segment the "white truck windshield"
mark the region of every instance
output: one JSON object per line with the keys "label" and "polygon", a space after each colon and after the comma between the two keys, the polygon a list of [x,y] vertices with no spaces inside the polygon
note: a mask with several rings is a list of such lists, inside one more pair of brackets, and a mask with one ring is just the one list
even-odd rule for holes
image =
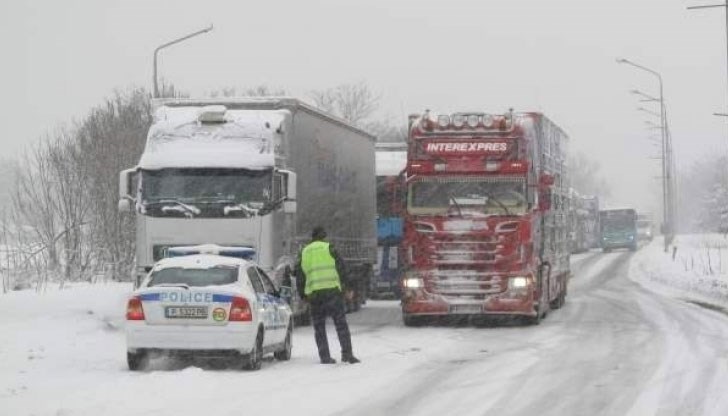
{"label": "white truck windshield", "polygon": [[225,201],[238,203],[263,202],[270,200],[272,183],[271,170],[258,171],[239,169],[162,169],[151,171],[142,171],[141,179],[142,193],[142,200],[146,202],[169,198],[177,199],[187,203]]}
{"label": "white truck windshield", "polygon": [[145,170],[141,172],[141,201],[147,215],[158,216],[189,216],[196,217],[249,216],[271,201],[273,183],[271,170],[221,169],[187,169],[170,168],[158,170]]}

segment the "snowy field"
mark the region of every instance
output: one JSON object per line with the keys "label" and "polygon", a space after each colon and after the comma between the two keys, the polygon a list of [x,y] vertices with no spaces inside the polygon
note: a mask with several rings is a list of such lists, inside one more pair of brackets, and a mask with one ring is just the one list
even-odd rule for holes
{"label": "snowy field", "polygon": [[728,311],[728,238],[717,234],[696,234],[694,235],[678,235],[675,240],[676,252],[673,260],[672,246],[667,254],[663,250],[663,243],[661,238],[656,239],[650,244],[642,248],[632,259],[629,273],[631,278],[651,290],[657,291],[662,294],[713,306]]}
{"label": "snowy field", "polygon": [[[123,314],[130,284],[101,284],[69,287],[40,294],[32,291],[13,292],[0,297],[0,415],[241,415],[467,415],[728,415],[728,316],[683,301],[687,295],[720,301],[706,289],[728,266],[728,257],[716,266],[713,254],[725,250],[714,247],[708,269],[699,269],[703,241],[723,241],[708,237],[681,237],[675,263],[661,251],[658,241],[636,252],[618,251],[606,254],[594,251],[572,256],[573,275],[565,308],[552,312],[539,326],[439,326],[404,328],[397,301],[369,301],[362,311],[349,315],[355,352],[362,364],[318,365],[311,327],[296,328],[291,362],[265,361],[260,371],[250,372],[225,369],[208,362],[183,363],[170,360],[156,360],[149,371],[133,373],[126,369]],[[329,340],[336,359],[338,345],[333,327],[329,327]],[[669,298],[635,284],[670,291]],[[694,268],[685,271],[685,260],[692,251]],[[680,285],[689,274],[696,284]]]}

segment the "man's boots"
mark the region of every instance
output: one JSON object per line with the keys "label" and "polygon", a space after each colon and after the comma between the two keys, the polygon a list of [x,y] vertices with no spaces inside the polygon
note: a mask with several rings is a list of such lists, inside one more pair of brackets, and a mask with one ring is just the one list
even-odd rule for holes
{"label": "man's boots", "polygon": [[355,357],[352,353],[348,353],[346,354],[342,354],[342,362],[346,362],[352,364],[360,363],[360,360]]}
{"label": "man's boots", "polygon": [[336,362],[336,360],[330,357],[325,357],[327,358],[321,358],[320,360],[321,364],[335,364]]}

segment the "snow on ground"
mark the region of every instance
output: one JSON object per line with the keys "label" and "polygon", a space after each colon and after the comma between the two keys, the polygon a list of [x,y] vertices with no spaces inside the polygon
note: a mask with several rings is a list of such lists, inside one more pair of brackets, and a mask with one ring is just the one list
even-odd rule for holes
{"label": "snow on ground", "polygon": [[[368,396],[420,366],[430,362],[447,362],[455,345],[462,349],[462,336],[473,329],[454,329],[449,339],[437,339],[438,328],[415,329],[402,326],[396,301],[370,301],[367,306],[369,314],[350,314],[355,353],[363,360],[363,364],[323,366],[319,364],[311,327],[297,328],[294,334],[293,358],[288,362],[277,362],[268,357],[261,371],[249,372],[215,367],[203,362],[187,367],[181,363],[162,360],[153,363],[151,371],[137,373],[128,371],[125,362],[124,315],[126,299],[131,290],[130,285],[114,283],[50,290],[40,294],[33,291],[12,292],[0,297],[0,415],[117,415],[140,414],[171,415],[204,414],[213,409],[219,414],[288,414],[293,411],[298,415],[319,414],[324,408],[329,412],[347,408],[352,401],[365,403]],[[332,355],[338,359],[338,342],[332,325],[328,330]],[[322,393],[318,396],[310,392],[328,392],[333,385],[339,394]],[[469,352],[477,353],[478,345],[469,345],[464,348]],[[357,321],[374,315],[374,321]]]}
{"label": "snow on ground", "polygon": [[674,246],[678,247],[673,260],[671,246],[668,253],[663,252],[663,240],[659,237],[636,253],[631,262],[629,274],[631,278],[651,290],[670,296],[720,307],[728,310],[728,239],[719,234],[694,234],[692,235],[677,235]]}
{"label": "snow on ground", "polygon": [[[676,261],[662,252],[660,240],[644,247],[639,252],[587,253],[573,258],[574,275],[565,307],[551,313],[541,325],[476,328],[456,326],[403,327],[397,301],[369,301],[362,311],[349,315],[355,352],[362,364],[319,365],[311,327],[295,329],[293,356],[289,363],[267,359],[258,372],[237,371],[195,362],[192,366],[169,360],[157,360],[147,372],[128,372],[125,360],[124,311],[131,284],[102,284],[68,287],[63,290],[13,292],[0,296],[0,415],[222,415],[411,414],[415,415],[550,414],[728,414],[728,397],[723,393],[728,379],[725,316],[638,289],[625,275],[629,265],[631,277],[646,287],[665,289],[675,296],[726,301],[725,291],[708,289],[725,281],[728,258],[723,259],[722,236],[679,236]],[[338,343],[332,326],[328,327],[329,341],[334,357],[338,358]]]}

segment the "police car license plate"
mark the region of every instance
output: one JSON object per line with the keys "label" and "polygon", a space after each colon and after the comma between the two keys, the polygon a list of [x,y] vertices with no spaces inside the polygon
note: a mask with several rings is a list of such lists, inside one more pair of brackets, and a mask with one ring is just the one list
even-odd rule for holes
{"label": "police car license plate", "polygon": [[482,313],[482,309],[481,305],[464,304],[462,305],[450,305],[450,313],[465,314],[477,314]]}
{"label": "police car license plate", "polygon": [[188,319],[206,319],[208,315],[208,307],[176,306],[166,306],[165,309],[165,317],[175,319],[175,318]]}

